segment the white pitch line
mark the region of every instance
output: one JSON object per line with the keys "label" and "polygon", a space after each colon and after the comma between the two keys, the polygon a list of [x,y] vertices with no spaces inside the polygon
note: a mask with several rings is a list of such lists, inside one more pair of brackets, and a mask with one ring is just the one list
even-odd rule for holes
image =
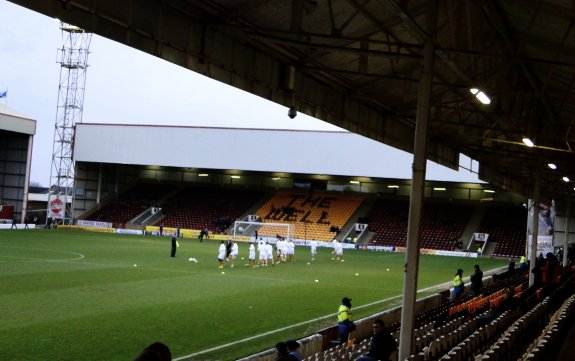
{"label": "white pitch line", "polygon": [[[259,338],[267,336],[280,332],[293,328],[313,323],[329,318],[335,317],[338,313],[333,313],[328,315],[320,317],[310,320],[291,325],[246,338],[221,345],[215,347],[191,354],[173,359],[173,361],[179,361],[186,360],[193,357],[215,351],[229,347],[238,344],[253,340]],[[380,303],[391,301],[395,299],[402,298],[402,294],[397,296],[391,297],[386,299],[375,301],[371,303],[356,307],[355,309],[360,309],[370,307]],[[417,291],[420,292],[425,292],[441,285],[438,285],[430,287]]]}
{"label": "white pitch line", "polygon": [[0,257],[24,260],[28,260],[32,261],[32,260],[44,262],[56,262],[75,261],[80,260],[85,258],[84,254],[76,252],[63,251],[51,249],[35,248],[18,247],[6,246],[1,247],[4,248],[8,248],[24,250],[28,250],[39,251],[72,255],[76,256],[75,258],[55,259],[49,259],[30,257],[17,257],[1,255]]}
{"label": "white pitch line", "polygon": [[[242,343],[284,331],[292,328],[301,326],[320,321],[329,318],[335,317],[338,313],[334,313],[314,319],[302,322],[288,326],[273,330],[257,335],[242,339],[201,351],[173,359],[173,361],[182,361],[190,359],[197,356],[222,349]],[[381,300],[375,301],[371,303],[356,307],[355,309],[360,309],[373,306],[382,303],[394,300],[395,299],[404,297],[402,295],[396,296]],[[447,282],[425,288],[417,291],[419,293],[431,291],[437,288],[443,288],[451,286],[451,282]],[[502,267],[497,269],[486,271],[485,274],[493,274],[500,270],[505,270],[507,267]]]}

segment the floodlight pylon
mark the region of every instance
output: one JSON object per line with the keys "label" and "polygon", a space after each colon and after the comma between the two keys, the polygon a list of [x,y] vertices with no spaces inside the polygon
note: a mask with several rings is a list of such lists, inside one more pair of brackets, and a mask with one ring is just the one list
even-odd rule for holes
{"label": "floodlight pylon", "polygon": [[82,118],[88,55],[92,34],[76,26],[60,22],[60,28],[62,35],[62,47],[58,49],[58,62],[60,66],[60,73],[58,95],[50,176],[47,216],[60,220],[65,224],[72,224],[75,169],[73,159],[73,151],[74,129],[75,123],[82,123]]}

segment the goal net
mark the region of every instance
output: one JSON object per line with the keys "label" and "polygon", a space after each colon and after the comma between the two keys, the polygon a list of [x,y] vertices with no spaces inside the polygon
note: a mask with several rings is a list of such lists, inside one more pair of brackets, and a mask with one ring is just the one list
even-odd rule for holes
{"label": "goal net", "polygon": [[233,237],[240,236],[247,236],[251,237],[255,236],[257,230],[258,238],[275,238],[279,236],[283,238],[292,238],[292,225],[287,223],[274,223],[250,221],[235,221],[233,229]]}

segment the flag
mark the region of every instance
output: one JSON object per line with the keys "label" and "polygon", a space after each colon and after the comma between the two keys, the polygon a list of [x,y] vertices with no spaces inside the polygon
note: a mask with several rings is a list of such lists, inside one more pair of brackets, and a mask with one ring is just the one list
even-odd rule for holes
{"label": "flag", "polygon": [[6,98],[7,96],[7,89],[6,91],[0,92],[0,98]]}

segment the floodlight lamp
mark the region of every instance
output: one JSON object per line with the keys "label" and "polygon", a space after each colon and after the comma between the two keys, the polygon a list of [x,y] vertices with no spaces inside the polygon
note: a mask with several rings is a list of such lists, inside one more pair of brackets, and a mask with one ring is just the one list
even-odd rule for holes
{"label": "floodlight lamp", "polygon": [[447,189],[443,187],[434,187],[433,190],[438,191],[444,191]]}
{"label": "floodlight lamp", "polygon": [[360,184],[360,182],[355,180],[350,180],[349,183],[352,184]]}
{"label": "floodlight lamp", "polygon": [[476,95],[477,99],[483,104],[487,105],[491,103],[491,102],[490,98],[483,92],[481,91],[477,94]]}
{"label": "floodlight lamp", "polygon": [[522,141],[526,146],[530,147],[534,147],[535,145],[532,140],[531,141],[528,137],[524,137],[523,139],[522,137]]}
{"label": "floodlight lamp", "polygon": [[549,168],[554,170],[558,168],[557,167],[554,163],[548,163],[548,166]]}
{"label": "floodlight lamp", "polygon": [[236,179],[238,179],[242,177],[238,175],[237,175],[231,175],[231,178]]}
{"label": "floodlight lamp", "polygon": [[562,178],[564,182],[570,182],[570,181],[569,177],[565,176]]}
{"label": "floodlight lamp", "polygon": [[482,91],[477,88],[471,88],[470,91],[481,103],[487,105],[491,103],[491,99]]}

